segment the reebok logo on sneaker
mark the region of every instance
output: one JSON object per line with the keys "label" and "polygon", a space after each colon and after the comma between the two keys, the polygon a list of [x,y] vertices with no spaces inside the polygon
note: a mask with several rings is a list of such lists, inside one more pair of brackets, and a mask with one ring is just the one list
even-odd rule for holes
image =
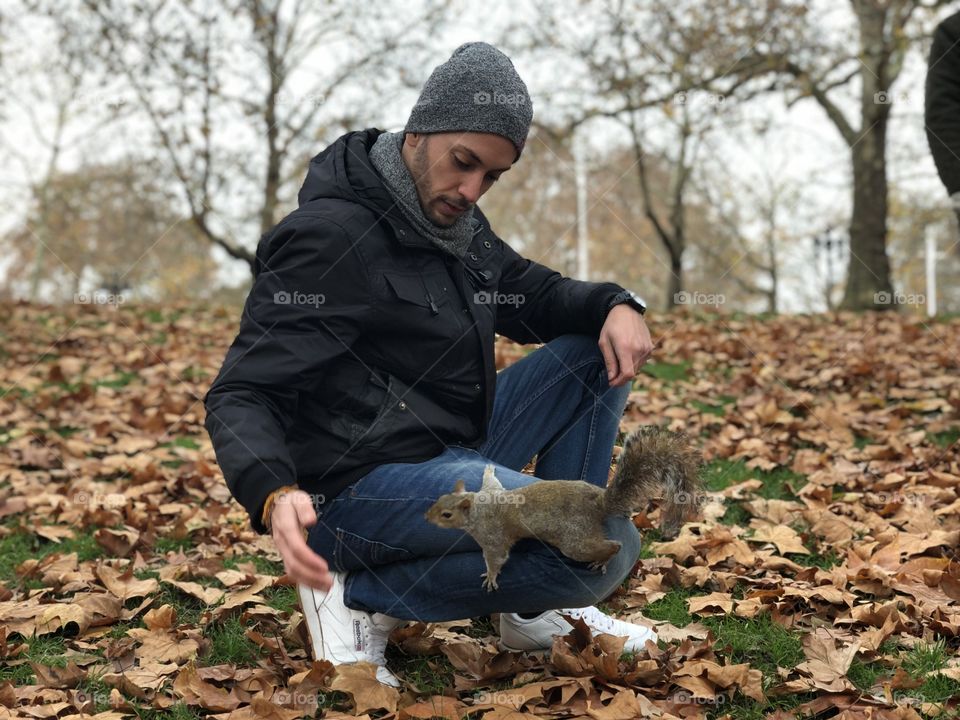
{"label": "reebok logo on sneaker", "polygon": [[360,620],[354,620],[353,624],[354,628],[354,635],[355,649],[358,653],[363,651],[363,642],[361,624]]}

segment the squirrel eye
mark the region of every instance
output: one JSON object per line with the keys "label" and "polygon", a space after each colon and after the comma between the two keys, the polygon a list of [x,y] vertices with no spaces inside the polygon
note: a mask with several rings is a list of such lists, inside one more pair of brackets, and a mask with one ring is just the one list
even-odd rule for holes
{"label": "squirrel eye", "polygon": [[452,517],[452,513],[449,511],[445,511],[442,513],[442,517],[447,518],[448,518]]}

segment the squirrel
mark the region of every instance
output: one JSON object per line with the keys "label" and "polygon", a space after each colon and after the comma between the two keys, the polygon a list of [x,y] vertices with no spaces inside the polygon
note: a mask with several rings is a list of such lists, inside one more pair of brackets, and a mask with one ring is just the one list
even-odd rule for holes
{"label": "squirrel", "polygon": [[605,538],[603,522],[609,516],[631,516],[660,490],[664,493],[661,527],[668,534],[673,534],[682,522],[699,504],[701,488],[700,469],[702,460],[685,434],[651,426],[640,428],[626,437],[615,474],[607,490],[581,480],[538,480],[515,490],[505,490],[496,477],[492,463],[486,466],[479,492],[466,492],[463,479],[457,480],[453,492],[440,497],[425,514],[426,520],[440,527],[463,529],[477,541],[483,552],[486,568],[484,587],[490,592],[497,588],[497,577],[515,541],[531,537],[549,543],[573,560],[592,563],[590,567],[605,572],[607,563],[620,549],[622,543]]}

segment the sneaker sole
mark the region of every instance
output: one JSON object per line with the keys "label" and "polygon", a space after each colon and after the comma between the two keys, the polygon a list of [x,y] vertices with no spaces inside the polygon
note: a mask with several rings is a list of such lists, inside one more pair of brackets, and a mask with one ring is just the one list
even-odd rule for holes
{"label": "sneaker sole", "polygon": [[323,634],[318,615],[319,607],[318,609],[312,588],[305,585],[298,584],[298,594],[301,606],[301,611],[306,623],[311,644],[311,654],[314,660],[324,659],[322,653],[318,653],[317,643],[319,642],[319,647],[322,651],[323,643]]}

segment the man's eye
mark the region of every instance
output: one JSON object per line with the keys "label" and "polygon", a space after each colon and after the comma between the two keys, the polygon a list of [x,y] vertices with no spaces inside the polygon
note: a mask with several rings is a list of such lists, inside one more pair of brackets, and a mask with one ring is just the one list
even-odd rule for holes
{"label": "man's eye", "polygon": [[465,170],[470,168],[469,164],[462,161],[454,155],[454,160],[458,168]]}

